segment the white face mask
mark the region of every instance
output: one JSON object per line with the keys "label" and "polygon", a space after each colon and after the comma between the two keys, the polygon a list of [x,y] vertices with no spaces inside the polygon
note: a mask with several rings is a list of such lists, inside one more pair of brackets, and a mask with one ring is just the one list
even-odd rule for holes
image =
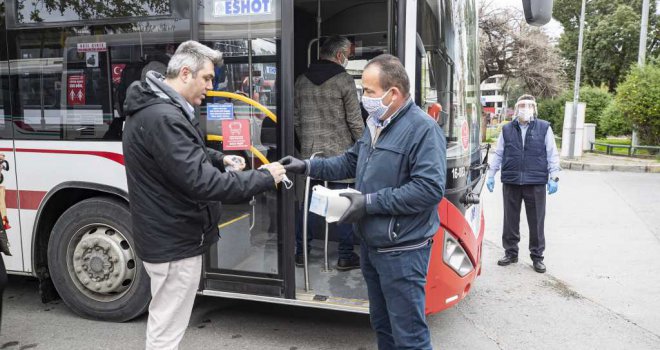
{"label": "white face mask", "polygon": [[532,119],[533,115],[533,110],[531,109],[525,108],[527,109],[520,109],[518,112],[518,117],[521,121],[525,122],[529,122]]}
{"label": "white face mask", "polygon": [[378,98],[372,97],[362,96],[362,104],[365,109],[369,114],[370,117],[380,120],[382,117],[388,110],[392,103],[392,102],[388,105],[384,105],[383,102],[384,97],[392,90],[388,89],[382,96]]}
{"label": "white face mask", "polygon": [[346,68],[348,65],[349,61],[347,57],[343,55],[341,55],[345,58],[344,59],[341,64],[343,68]]}

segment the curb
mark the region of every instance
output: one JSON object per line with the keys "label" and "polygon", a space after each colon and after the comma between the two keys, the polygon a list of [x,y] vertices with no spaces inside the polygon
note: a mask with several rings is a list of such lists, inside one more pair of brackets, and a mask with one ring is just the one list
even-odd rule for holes
{"label": "curb", "polygon": [[660,173],[660,164],[627,165],[618,164],[596,163],[588,163],[571,161],[561,160],[560,163],[561,168],[565,170],[586,171],[614,171],[623,172],[646,173]]}

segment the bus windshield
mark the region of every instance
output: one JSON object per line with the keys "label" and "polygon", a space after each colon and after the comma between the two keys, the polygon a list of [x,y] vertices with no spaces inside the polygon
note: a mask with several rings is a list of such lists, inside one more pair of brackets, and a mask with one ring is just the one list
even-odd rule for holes
{"label": "bus windshield", "polygon": [[[442,109],[438,121],[444,129],[447,140],[447,158],[459,158],[476,151],[479,144],[480,113],[478,84],[477,43],[477,27],[474,4],[455,1],[453,13],[462,13],[465,20],[455,24],[450,2],[434,0],[425,0],[418,7],[418,15],[417,34],[424,51],[421,60],[421,75],[418,81],[418,98],[422,107],[427,111],[433,104],[439,104]],[[458,26],[460,31],[447,30],[453,26]]]}

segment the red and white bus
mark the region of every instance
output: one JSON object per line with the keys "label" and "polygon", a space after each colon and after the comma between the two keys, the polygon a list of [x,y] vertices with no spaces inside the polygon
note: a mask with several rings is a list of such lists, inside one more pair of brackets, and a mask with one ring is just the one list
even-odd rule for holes
{"label": "red and white bus", "polygon": [[[267,114],[248,100],[209,96],[199,112],[210,146],[223,149],[222,126],[226,119],[249,121],[250,131],[244,150],[227,151],[247,156],[250,168],[294,152],[293,109],[294,80],[317,54],[317,42],[328,35],[345,35],[354,45],[349,68],[360,88],[359,73],[369,59],[381,53],[393,53],[401,59],[410,75],[415,102],[430,111],[444,129],[448,141],[446,197],[439,208],[442,225],[435,239],[427,286],[427,313],[434,313],[452,306],[465,297],[481,268],[481,252],[484,228],[483,211],[478,200],[483,183],[484,152],[479,140],[480,117],[477,36],[477,15],[474,1],[452,0],[161,0],[78,3],[41,1],[0,0],[0,147],[11,167],[4,180],[10,227],[7,231],[13,255],[3,257],[9,273],[37,277],[44,300],[57,293],[73,311],[85,317],[113,321],[127,321],[145,312],[149,301],[148,278],[133,247],[121,137],[124,118],[121,108],[127,86],[150,69],[162,70],[179,42],[192,39],[224,52],[224,65],[216,68],[216,88],[220,91],[241,93],[265,106]],[[306,274],[294,265],[295,199],[293,191],[282,190],[260,195],[247,202],[223,205],[220,240],[206,255],[198,294],[366,313],[368,309],[366,288],[359,271],[339,272],[324,268],[323,248],[311,250]],[[329,246],[335,245],[331,231]],[[324,246],[323,238],[313,244]]]}

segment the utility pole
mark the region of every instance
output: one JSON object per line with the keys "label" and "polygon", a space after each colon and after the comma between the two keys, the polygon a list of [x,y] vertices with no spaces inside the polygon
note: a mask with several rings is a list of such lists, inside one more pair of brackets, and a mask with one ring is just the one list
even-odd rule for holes
{"label": "utility pole", "polygon": [[582,58],[583,36],[585,17],[586,0],[582,0],[580,20],[580,24],[576,70],[574,90],[574,96],[571,120],[570,124],[569,143],[569,149],[568,158],[573,160],[575,153],[575,138],[579,96],[580,84],[581,66]]}
{"label": "utility pole", "polygon": [[[648,20],[650,8],[649,0],[644,0],[642,7],[642,13],[640,35],[639,47],[638,64],[641,68],[645,65],[646,47],[647,38]],[[639,142],[637,132],[633,125],[632,146],[637,146]]]}

